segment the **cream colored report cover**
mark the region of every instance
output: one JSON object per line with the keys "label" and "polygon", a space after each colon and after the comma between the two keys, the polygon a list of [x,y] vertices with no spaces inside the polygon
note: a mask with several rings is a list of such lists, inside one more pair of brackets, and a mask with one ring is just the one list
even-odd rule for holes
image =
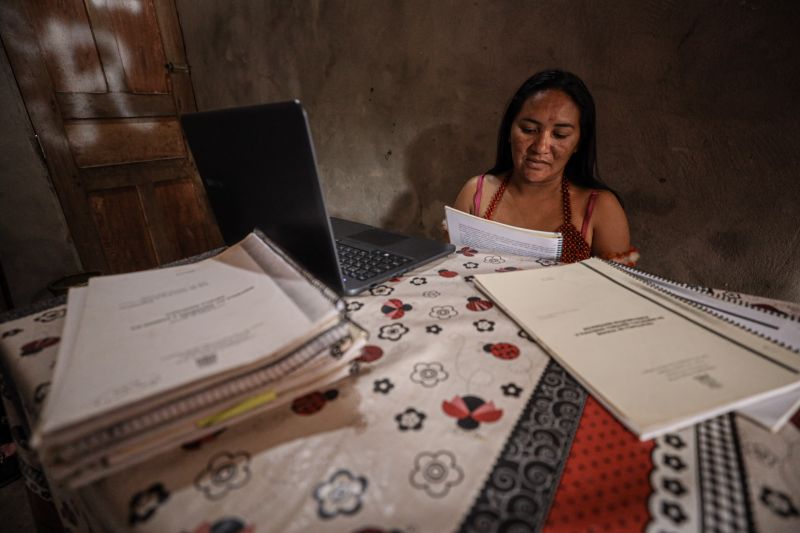
{"label": "cream colored report cover", "polygon": [[684,427],[793,389],[800,389],[800,356],[729,323],[667,296],[598,259],[590,259],[576,264],[498,274],[476,275],[475,283],[502,308],[620,420],[643,440]]}

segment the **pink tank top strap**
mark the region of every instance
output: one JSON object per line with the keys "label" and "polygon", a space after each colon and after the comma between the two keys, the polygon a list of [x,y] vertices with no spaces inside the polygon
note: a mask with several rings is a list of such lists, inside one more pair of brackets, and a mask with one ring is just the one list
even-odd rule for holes
{"label": "pink tank top strap", "polygon": [[590,194],[586,209],[584,215],[581,231],[581,236],[585,239],[589,224],[598,194],[598,191],[592,191]]}
{"label": "pink tank top strap", "polygon": [[473,200],[473,214],[476,216],[480,216],[480,204],[481,200],[483,183],[485,178],[485,173],[478,178],[476,189]]}

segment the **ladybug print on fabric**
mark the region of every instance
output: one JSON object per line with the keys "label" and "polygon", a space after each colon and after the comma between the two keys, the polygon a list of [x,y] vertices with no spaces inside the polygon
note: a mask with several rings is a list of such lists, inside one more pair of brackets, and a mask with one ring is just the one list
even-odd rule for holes
{"label": "ladybug print on fabric", "polygon": [[335,400],[338,396],[338,390],[332,389],[324,392],[316,391],[295,399],[292,403],[291,408],[294,413],[303,416],[309,416],[321,411],[328,401]]}
{"label": "ladybug print on fabric", "polygon": [[356,360],[360,362],[369,363],[373,362],[379,359],[383,356],[383,350],[379,346],[373,345],[365,345],[361,350],[361,354]]}
{"label": "ladybug print on fabric", "polygon": [[454,271],[446,269],[439,269],[438,274],[442,277],[448,278],[452,278],[458,276],[458,273]]}
{"label": "ladybug print on fabric", "polygon": [[503,413],[502,409],[497,409],[492,401],[487,403],[480,397],[468,395],[463,397],[455,396],[449,401],[443,401],[442,406],[443,411],[448,415],[457,419],[457,425],[463,429],[470,430],[478,428],[481,422],[489,423],[495,422],[501,418]]}
{"label": "ladybug print on fabric", "polygon": [[494,304],[490,301],[477,296],[467,298],[468,303],[466,305],[467,309],[477,312],[484,311],[492,308]]}
{"label": "ladybug print on fabric", "polygon": [[392,298],[381,306],[381,312],[393,319],[398,319],[403,317],[405,313],[413,308],[410,304],[405,304],[399,299]]}
{"label": "ladybug print on fabric", "polygon": [[45,337],[45,338],[34,340],[22,346],[20,356],[26,356],[35,354],[45,349],[58,343],[60,339],[59,337]]}
{"label": "ladybug print on fabric", "polygon": [[457,253],[463,255],[467,257],[472,257],[474,256],[479,252],[473,248],[466,246],[458,250]]}
{"label": "ladybug print on fabric", "polygon": [[501,342],[502,343],[491,343],[485,344],[483,348],[485,352],[489,353],[495,357],[505,360],[513,360],[520,356],[520,349],[515,344]]}

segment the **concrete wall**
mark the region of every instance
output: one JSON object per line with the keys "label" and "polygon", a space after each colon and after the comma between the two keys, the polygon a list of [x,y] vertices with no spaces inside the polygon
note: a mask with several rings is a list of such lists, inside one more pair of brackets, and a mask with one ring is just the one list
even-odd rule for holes
{"label": "concrete wall", "polygon": [[[523,79],[541,68],[560,67],[580,74],[595,94],[599,112],[600,166],[605,179],[624,196],[635,243],[643,250],[642,268],[683,281],[800,301],[800,135],[797,123],[800,118],[799,3],[751,0],[614,2],[578,1],[328,0],[290,3],[278,0],[177,0],[198,101],[202,109],[300,97],[309,110],[332,213],[391,228],[435,236],[443,205],[452,201],[464,180],[492,165],[496,130],[505,102]],[[32,139],[33,133],[4,52],[0,57],[0,102],[4,115],[0,162],[0,257],[18,306],[46,295],[46,282],[80,270],[58,203]]]}
{"label": "concrete wall", "polygon": [[633,242],[642,249],[642,268],[682,281],[800,301],[800,169],[800,98],[800,40],[796,31],[800,16],[800,3],[750,0],[613,2],[591,1],[336,0],[292,2],[256,0],[232,2],[177,0],[200,109],[300,98],[308,108],[332,213],[417,234],[436,235],[443,205],[452,201],[466,178],[490,167],[494,157],[494,141],[502,109],[518,85],[532,73],[551,66],[570,70],[584,78],[598,104],[600,169],[606,181],[621,193],[631,222]]}
{"label": "concrete wall", "polygon": [[5,273],[14,306],[21,306],[53,295],[47,291],[47,283],[80,271],[80,262],[69,234],[59,202],[49,180],[49,175],[38,149],[33,130],[4,49],[0,46],[0,107],[3,111],[2,138],[0,145],[0,262]]}

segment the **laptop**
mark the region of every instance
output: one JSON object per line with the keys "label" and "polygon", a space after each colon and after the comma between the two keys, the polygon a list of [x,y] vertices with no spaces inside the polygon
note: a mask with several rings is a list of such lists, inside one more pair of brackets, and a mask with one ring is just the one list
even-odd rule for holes
{"label": "laptop", "polygon": [[293,101],[190,113],[181,116],[182,126],[218,224],[226,244],[236,243],[257,227],[302,266],[340,295],[353,295],[454,251],[455,246],[428,239],[403,235],[360,223],[329,216],[323,195],[307,115],[300,102]]}

